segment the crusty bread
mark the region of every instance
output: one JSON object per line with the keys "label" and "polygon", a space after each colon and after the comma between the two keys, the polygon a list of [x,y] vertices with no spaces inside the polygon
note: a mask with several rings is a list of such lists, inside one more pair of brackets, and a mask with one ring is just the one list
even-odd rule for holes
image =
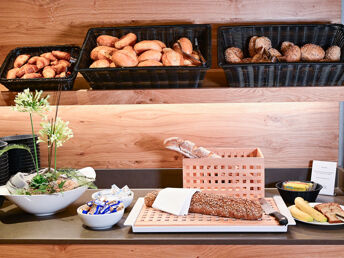
{"label": "crusty bread", "polygon": [[344,216],[344,211],[340,206],[339,204],[335,203],[323,203],[315,206],[314,208],[323,214],[328,218],[328,222],[331,223],[341,223],[342,221],[336,217],[336,214],[340,214],[338,215]]}
{"label": "crusty bread", "polygon": [[[226,217],[249,220],[257,220],[262,218],[263,212],[260,204],[255,200],[241,198],[237,198],[229,196],[217,194],[205,193],[200,192],[196,192],[191,199],[189,211],[191,213],[197,213],[207,215]],[[144,199],[145,205],[151,208],[159,192],[158,191],[154,191],[147,194]]]}
{"label": "crusty bread", "polygon": [[186,140],[184,140],[178,137],[170,137],[172,138],[165,139],[164,144],[167,149],[173,150],[178,152],[189,158],[220,158],[222,157],[202,147],[200,147],[196,146],[193,142]]}

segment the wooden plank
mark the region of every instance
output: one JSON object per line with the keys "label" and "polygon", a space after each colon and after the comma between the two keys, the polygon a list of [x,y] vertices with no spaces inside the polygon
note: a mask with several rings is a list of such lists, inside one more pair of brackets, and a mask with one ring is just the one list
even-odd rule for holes
{"label": "wooden plank", "polygon": [[[182,157],[175,153],[164,149],[162,142],[166,137],[177,136],[192,140],[201,146],[212,147],[259,147],[263,150],[266,168],[301,168],[310,166],[310,161],[314,159],[321,160],[336,161],[338,153],[338,119],[339,103],[307,102],[299,103],[259,103],[209,104],[129,105],[61,106],[59,110],[61,118],[69,121],[75,137],[63,146],[58,155],[58,167],[78,167],[91,166],[98,168],[171,168],[182,167]],[[27,114],[16,113],[9,107],[0,107],[0,136],[30,133],[30,127]],[[47,166],[46,151],[42,150],[42,165]],[[40,118],[35,117],[37,131]]]}
{"label": "wooden plank", "polygon": [[26,245],[24,244],[5,244],[0,246],[0,258],[15,257],[19,258],[54,257],[63,257],[67,258],[78,257],[88,257],[92,256],[99,257],[119,257],[117,258],[138,257],[146,258],[153,257],[210,257],[214,258],[221,257],[252,257],[263,258],[268,256],[285,258],[294,257],[340,257],[344,250],[344,246],[338,245],[259,245],[106,245],[102,244],[96,245],[85,245],[81,244],[69,245],[35,244]]}
{"label": "wooden plank", "polygon": [[[167,89],[145,90],[89,90],[67,91],[62,92],[61,101],[61,105],[101,105],[124,104],[175,104],[198,103],[249,103],[253,102],[257,103],[262,102],[337,102],[344,101],[344,87],[334,87],[327,86],[323,87],[294,87],[272,88],[230,88],[226,87],[216,88],[188,89]],[[13,92],[4,91],[0,93],[0,106],[5,106],[14,105],[14,99],[17,93]],[[55,99],[56,92],[44,92],[51,96],[51,100]]]}
{"label": "wooden plank", "polygon": [[0,34],[4,36],[0,38],[0,61],[2,62],[9,51],[15,46],[73,44],[81,45],[89,27],[137,25],[168,24],[195,23],[213,23],[213,64],[216,64],[216,30],[219,25],[230,24],[252,24],[272,22],[276,23],[287,22],[291,23],[300,22],[326,22],[341,23],[341,0],[335,0],[324,1],[318,0],[305,0],[301,2],[297,0],[273,0],[257,1],[253,0],[235,1],[220,0],[216,1],[201,0],[192,0],[188,1],[178,0],[173,1],[163,0],[159,1],[149,0],[140,1],[136,0],[123,1],[114,3],[110,1],[101,0],[95,1],[69,1],[65,0],[59,1],[44,1],[16,0],[12,1],[0,1]]}
{"label": "wooden plank", "polygon": [[[203,82],[203,86],[201,87],[208,88],[212,88],[216,87],[217,88],[222,87],[227,88],[227,84],[225,76],[223,69],[209,69],[206,74]],[[76,78],[75,82],[74,83],[73,90],[87,89],[91,89],[88,82],[84,79],[82,75],[79,73]],[[0,95],[2,91],[8,91],[8,90],[4,85],[0,84]],[[34,89],[34,83],[31,88]],[[1,99],[0,101],[0,106],[1,104]]]}

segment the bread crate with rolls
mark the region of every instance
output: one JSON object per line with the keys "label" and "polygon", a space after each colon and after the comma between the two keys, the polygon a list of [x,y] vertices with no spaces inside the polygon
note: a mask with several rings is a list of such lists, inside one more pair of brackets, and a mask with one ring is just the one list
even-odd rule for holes
{"label": "bread crate with rolls", "polygon": [[224,69],[229,87],[271,87],[294,86],[341,86],[344,81],[344,26],[340,24],[285,24],[281,25],[273,24],[268,25],[230,26],[219,27],[218,32],[218,65]]}
{"label": "bread crate with rolls", "polygon": [[[81,57],[77,65],[78,71],[83,75],[93,89],[133,89],[156,88],[196,88],[201,86],[206,71],[210,68],[211,62],[211,26],[207,24],[192,24],[186,25],[142,26],[97,28],[91,28],[88,32],[82,47]],[[202,62],[196,60],[201,60],[201,56],[204,58]]]}
{"label": "bread crate with rolls", "polygon": [[189,141],[181,139],[177,137],[173,137],[165,140],[165,144],[166,148],[177,151],[186,156],[183,160],[183,188],[198,188],[203,192],[222,194],[230,195],[234,197],[249,198],[261,198],[265,196],[264,179],[265,174],[264,163],[264,156],[259,148],[213,148],[207,149],[200,147]]}
{"label": "bread crate with rolls", "polygon": [[81,50],[80,47],[71,45],[58,45],[56,46],[22,47],[16,48],[9,52],[1,68],[0,75],[0,82],[4,85],[11,91],[21,91],[29,87],[32,90],[56,90],[60,89],[65,90],[72,90],[77,73],[75,66]]}

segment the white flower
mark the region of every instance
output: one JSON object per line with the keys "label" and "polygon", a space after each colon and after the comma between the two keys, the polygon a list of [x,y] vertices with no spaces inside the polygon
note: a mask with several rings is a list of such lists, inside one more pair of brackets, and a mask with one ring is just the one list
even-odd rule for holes
{"label": "white flower", "polygon": [[37,143],[42,142],[48,143],[48,147],[50,147],[54,144],[56,144],[56,147],[60,147],[67,141],[73,137],[73,133],[72,130],[68,127],[69,123],[69,121],[65,122],[58,117],[57,118],[55,124],[51,124],[51,122],[45,122],[41,123],[42,128],[39,132],[40,135],[38,139]]}
{"label": "white flower", "polygon": [[44,91],[39,91],[39,93],[36,89],[35,94],[31,92],[30,92],[29,88],[25,89],[22,93],[18,93],[14,101],[16,105],[12,108],[16,111],[21,112],[36,113],[44,117],[44,113],[49,111],[50,110],[50,106],[48,101],[49,97],[49,95],[48,94],[45,98],[41,96],[43,92]]}

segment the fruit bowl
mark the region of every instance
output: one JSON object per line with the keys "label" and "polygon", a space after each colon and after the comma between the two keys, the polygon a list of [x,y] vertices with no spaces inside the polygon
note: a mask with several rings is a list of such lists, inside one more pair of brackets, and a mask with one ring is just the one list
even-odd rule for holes
{"label": "fruit bowl", "polygon": [[323,187],[319,184],[311,181],[301,181],[303,182],[308,183],[312,183],[316,186],[313,190],[305,191],[297,191],[287,190],[283,188],[283,181],[276,183],[276,187],[285,203],[292,204],[294,204],[294,201],[296,197],[301,197],[305,200],[309,202],[315,202],[316,199],[320,191]]}

